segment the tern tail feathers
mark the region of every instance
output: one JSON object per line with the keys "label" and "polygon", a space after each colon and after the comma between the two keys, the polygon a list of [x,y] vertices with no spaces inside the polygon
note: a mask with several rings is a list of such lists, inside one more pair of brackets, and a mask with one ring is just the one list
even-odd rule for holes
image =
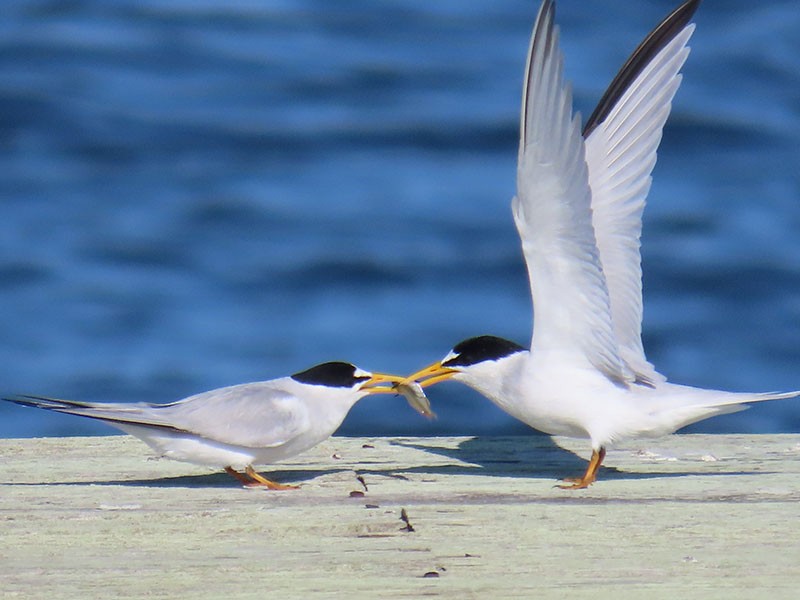
{"label": "tern tail feathers", "polygon": [[657,436],[669,434],[681,428],[714,416],[746,410],[751,403],[794,398],[800,396],[800,391],[757,393],[739,393],[700,389],[666,383],[666,394],[654,403],[650,412],[660,424],[647,434]]}

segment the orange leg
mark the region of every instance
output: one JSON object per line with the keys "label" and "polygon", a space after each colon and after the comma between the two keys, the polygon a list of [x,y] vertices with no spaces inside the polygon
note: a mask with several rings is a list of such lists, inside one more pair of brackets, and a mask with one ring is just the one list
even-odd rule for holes
{"label": "orange leg", "polygon": [[270,480],[257,473],[251,465],[248,465],[245,470],[245,473],[255,481],[249,486],[264,486],[272,490],[280,490],[299,489],[299,486],[293,485],[281,484]]}
{"label": "orange leg", "polygon": [[567,483],[555,486],[564,489],[583,489],[588,487],[595,482],[598,471],[606,454],[606,448],[602,447],[598,450],[593,450],[592,456],[586,471],[582,478],[568,478],[563,480]]}
{"label": "orange leg", "polygon": [[226,466],[224,470],[239,481],[245,487],[267,487],[268,489],[275,490],[298,489],[299,486],[280,484],[267,479],[255,471],[252,466],[247,466],[244,473],[240,473],[230,466]]}
{"label": "orange leg", "polygon": [[255,483],[253,479],[244,474],[240,473],[234,469],[230,466],[226,466],[224,469],[227,473],[235,478],[244,486],[251,486]]}

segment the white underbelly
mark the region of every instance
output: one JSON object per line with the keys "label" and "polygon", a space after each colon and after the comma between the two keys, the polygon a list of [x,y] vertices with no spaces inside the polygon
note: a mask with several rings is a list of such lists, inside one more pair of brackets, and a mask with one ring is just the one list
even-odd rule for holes
{"label": "white underbelly", "polygon": [[240,470],[249,465],[267,465],[295,455],[308,448],[300,449],[291,443],[270,447],[253,448],[226,444],[207,439],[147,428],[127,425],[119,428],[143,441],[161,456],[174,460],[217,468],[232,467]]}
{"label": "white underbelly", "polygon": [[626,394],[626,390],[617,386],[597,371],[576,369],[569,373],[560,373],[554,369],[540,369],[539,371],[519,380],[504,395],[510,402],[497,404],[510,414],[534,428],[550,435],[560,435],[577,438],[595,438],[608,420],[609,411],[618,411],[618,404]]}

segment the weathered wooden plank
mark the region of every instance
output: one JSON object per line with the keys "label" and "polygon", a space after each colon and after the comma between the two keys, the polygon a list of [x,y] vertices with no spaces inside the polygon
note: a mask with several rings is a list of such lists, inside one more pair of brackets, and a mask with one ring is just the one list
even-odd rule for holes
{"label": "weathered wooden plank", "polygon": [[[335,438],[291,462],[278,465],[270,473],[277,481],[301,483],[301,490],[281,492],[243,489],[229,476],[166,460],[150,460],[146,446],[129,437],[0,440],[0,595],[5,598],[262,598],[266,597],[465,598],[613,598],[676,598],[680,594],[708,598],[796,597],[800,577],[800,435],[755,436],[686,436],[629,445],[610,451],[598,483],[587,490],[569,491],[553,488],[556,477],[581,473],[586,463],[544,437],[492,438]],[[588,455],[585,441],[556,440],[561,445]],[[413,531],[400,518],[404,508]]]}

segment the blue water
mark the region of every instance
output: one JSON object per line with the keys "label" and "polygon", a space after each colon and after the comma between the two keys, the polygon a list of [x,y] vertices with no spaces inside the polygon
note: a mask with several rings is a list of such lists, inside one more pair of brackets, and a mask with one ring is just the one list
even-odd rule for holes
{"label": "blue water", "polygon": [[[514,185],[519,96],[527,42],[536,8],[535,1],[301,1],[77,0],[69,3],[5,0],[0,21],[0,392],[38,394],[95,401],[171,401],[214,387],[286,375],[322,361],[344,358],[368,369],[407,373],[443,356],[454,343],[472,334],[493,333],[528,344],[531,312],[526,276],[509,208]],[[730,1],[701,5],[691,54],[662,145],[644,225],[645,343],[649,358],[674,382],[732,390],[780,390],[800,388],[800,12],[792,0]],[[583,114],[587,113],[633,47],[678,1],[562,0],[558,8],[567,71]],[[465,388],[446,383],[430,393],[440,419],[428,424],[396,397],[367,398],[352,411],[341,431],[348,434],[522,433],[528,429]],[[0,437],[111,433],[103,424],[0,403]],[[789,400],[700,423],[692,431],[800,432],[800,402]]]}

